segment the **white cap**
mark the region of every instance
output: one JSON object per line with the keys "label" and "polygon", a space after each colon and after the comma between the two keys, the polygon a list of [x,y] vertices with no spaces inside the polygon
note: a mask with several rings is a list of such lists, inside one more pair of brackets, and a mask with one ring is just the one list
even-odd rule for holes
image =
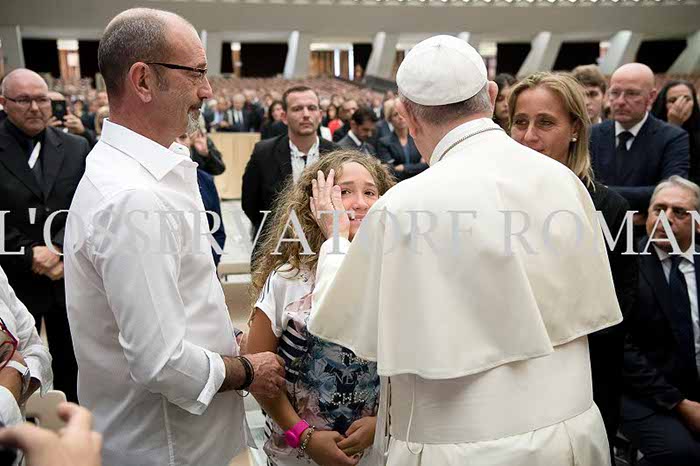
{"label": "white cap", "polygon": [[446,105],[466,100],[477,94],[488,83],[486,67],[482,58],[475,49],[462,39],[446,35],[438,35],[422,41],[410,50],[399,67],[396,79],[400,93],[411,101],[421,105],[429,106]]}

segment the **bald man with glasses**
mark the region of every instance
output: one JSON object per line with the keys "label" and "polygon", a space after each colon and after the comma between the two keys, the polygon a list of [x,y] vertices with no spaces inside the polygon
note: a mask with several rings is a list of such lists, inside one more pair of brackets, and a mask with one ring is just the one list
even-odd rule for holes
{"label": "bald man with glasses", "polygon": [[689,167],[689,140],[686,131],[657,119],[648,112],[657,95],[652,69],[640,63],[629,63],[618,68],[612,76],[607,96],[611,105],[612,118],[594,126],[591,131],[590,151],[596,179],[617,192],[627,199],[632,209],[639,211],[635,218],[637,236],[644,235],[644,219],[654,187],[663,180],[675,175],[687,178]]}
{"label": "bald man with glasses", "polygon": [[79,377],[80,404],[93,411],[96,430],[104,434],[103,461],[105,465],[134,466],[191,465],[227,465],[247,444],[243,390],[263,398],[276,398],[285,382],[281,358],[270,352],[242,356],[211,255],[209,227],[197,181],[197,164],[190,157],[190,150],[175,143],[177,137],[198,130],[201,104],[213,96],[206,74],[207,62],[204,48],[194,27],[179,15],[159,10],[137,8],[120,13],[108,25],[99,44],[98,61],[109,95],[110,117],[105,121],[100,141],[90,154],[87,169],[75,195],[68,220],[66,255],[67,305],[70,322],[75,335]]}
{"label": "bald man with glasses", "polygon": [[8,117],[0,124],[0,211],[4,211],[3,251],[0,255],[0,263],[19,299],[30,311],[38,327],[45,323],[49,345],[54,356],[55,388],[66,393],[69,400],[77,401],[76,383],[77,369],[66,311],[62,251],[63,247],[66,216],[59,211],[67,211],[84,171],[89,145],[86,139],[62,131],[48,125],[52,112],[47,83],[36,73],[26,69],[17,69],[7,75],[2,84],[0,100]]}

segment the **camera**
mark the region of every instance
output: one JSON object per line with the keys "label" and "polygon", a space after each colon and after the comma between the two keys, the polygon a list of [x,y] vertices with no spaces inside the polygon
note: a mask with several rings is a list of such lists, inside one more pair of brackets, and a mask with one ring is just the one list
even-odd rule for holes
{"label": "camera", "polygon": [[53,116],[58,120],[62,122],[67,113],[67,107],[65,101],[57,100],[52,100],[51,102],[52,112]]}

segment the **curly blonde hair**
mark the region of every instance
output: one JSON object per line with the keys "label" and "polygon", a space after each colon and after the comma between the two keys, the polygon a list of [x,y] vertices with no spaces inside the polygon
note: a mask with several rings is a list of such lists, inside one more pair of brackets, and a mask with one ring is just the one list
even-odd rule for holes
{"label": "curly blonde hair", "polygon": [[[284,266],[286,270],[297,274],[303,270],[314,272],[318,261],[318,252],[325,238],[310,209],[310,199],[312,195],[312,180],[316,179],[318,171],[322,171],[326,177],[332,168],[335,172],[336,181],[342,174],[343,166],[348,163],[357,163],[362,166],[370,173],[377,188],[380,197],[395,184],[395,180],[387,168],[374,157],[354,150],[337,150],[322,156],[319,160],[305,169],[297,183],[290,179],[283,190],[276,199],[273,206],[273,212],[269,220],[271,227],[265,237],[261,237],[262,244],[251,278],[251,302],[255,303],[270,273]],[[289,215],[292,211],[296,213],[303,232],[314,255],[304,255],[301,242],[280,242],[281,237],[296,237],[294,231],[287,235]],[[274,254],[279,243],[279,254]]]}

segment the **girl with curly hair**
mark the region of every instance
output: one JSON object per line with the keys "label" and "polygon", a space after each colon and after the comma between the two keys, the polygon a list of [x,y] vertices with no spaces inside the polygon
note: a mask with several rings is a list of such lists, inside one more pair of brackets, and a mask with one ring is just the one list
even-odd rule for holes
{"label": "girl with curly hair", "polygon": [[369,464],[379,398],[379,377],[374,363],[360,359],[347,348],[316,338],[307,331],[307,322],[312,309],[312,296],[319,249],[327,237],[319,226],[312,206],[316,177],[323,173],[324,178],[333,174],[344,210],[353,212],[349,240],[353,238],[369,209],[394,183],[393,178],[376,158],[354,151],[338,151],[328,154],[306,169],[297,183],[290,182],[277,199],[270,232],[264,239],[260,257],[252,277],[255,304],[249,323],[247,352],[274,351],[285,360],[287,392],[274,400],[258,400],[266,414],[266,443],[264,448],[271,466]]}

